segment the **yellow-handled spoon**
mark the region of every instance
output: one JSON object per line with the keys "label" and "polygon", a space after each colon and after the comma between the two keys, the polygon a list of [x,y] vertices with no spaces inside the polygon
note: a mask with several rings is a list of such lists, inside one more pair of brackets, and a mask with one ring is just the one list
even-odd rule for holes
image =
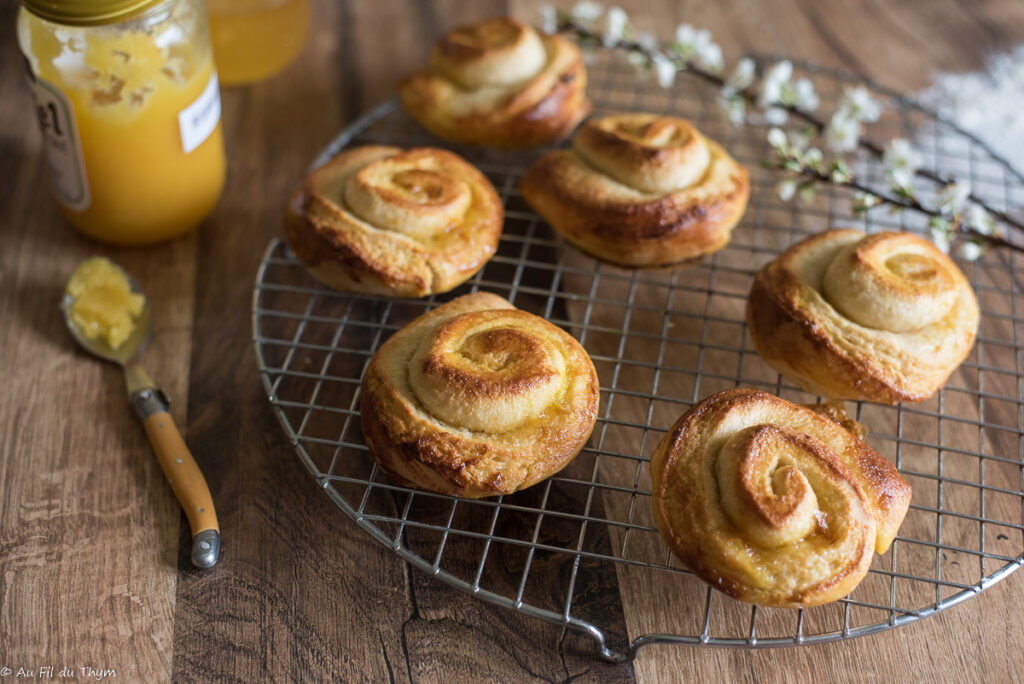
{"label": "yellow-handled spoon", "polygon": [[220,533],[212,498],[204,478],[168,411],[170,400],[141,367],[138,360],[152,333],[152,312],[142,289],[128,273],[112,262],[101,258],[123,276],[133,294],[141,297],[141,310],[132,317],[131,333],[114,347],[101,335],[90,336],[80,326],[72,314],[77,297],[66,290],[61,305],[66,325],[78,344],[97,357],[119,364],[124,370],[129,401],[140,419],[162,469],[189,521],[193,538],[191,561],[199,568],[209,568],[217,562],[220,552]]}

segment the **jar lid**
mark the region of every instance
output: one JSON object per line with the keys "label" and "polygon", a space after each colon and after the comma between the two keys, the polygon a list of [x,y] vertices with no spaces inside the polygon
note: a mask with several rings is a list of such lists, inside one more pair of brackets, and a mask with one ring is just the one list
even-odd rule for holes
{"label": "jar lid", "polygon": [[60,24],[81,26],[111,24],[126,18],[162,1],[163,0],[22,0],[24,6],[27,10],[43,19]]}

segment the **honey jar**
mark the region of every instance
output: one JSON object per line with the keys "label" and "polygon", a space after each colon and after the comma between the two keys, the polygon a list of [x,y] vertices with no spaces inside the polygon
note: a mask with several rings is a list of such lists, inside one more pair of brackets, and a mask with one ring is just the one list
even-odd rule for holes
{"label": "honey jar", "polygon": [[29,84],[35,99],[53,193],[67,219],[82,232],[101,241],[119,244],[149,244],[169,239],[194,229],[217,203],[225,178],[225,161],[220,121],[220,93],[202,0],[24,0],[17,27],[19,44],[29,66]]}

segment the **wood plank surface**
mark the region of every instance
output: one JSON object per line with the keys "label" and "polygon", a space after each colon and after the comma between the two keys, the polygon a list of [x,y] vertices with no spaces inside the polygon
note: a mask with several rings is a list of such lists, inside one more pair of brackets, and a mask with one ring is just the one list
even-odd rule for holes
{"label": "wood plank surface", "polygon": [[[195,234],[157,248],[113,249],[82,238],[64,223],[47,193],[47,179],[15,40],[0,42],[0,347],[6,390],[0,398],[0,667],[114,668],[122,680],[561,681],[680,681],[687,680],[788,681],[917,679],[995,681],[1020,680],[1023,574],[1018,572],[998,586],[938,616],[872,637],[819,647],[750,651],[658,646],[642,649],[635,665],[610,665],[596,659],[591,642],[534,619],[489,605],[418,572],[365,535],[326,498],[295,457],[264,397],[252,353],[249,306],[256,265],[269,239],[280,235],[285,199],[318,149],[355,116],[392,94],[397,80],[422,64],[432,39],[454,25],[505,12],[535,22],[538,1],[376,0],[372,2],[317,0],[311,34],[299,61],[282,75],[253,87],[224,90],[223,123],[229,160],[228,184],[218,208]],[[710,28],[731,61],[747,51],[787,53],[858,71],[896,89],[915,90],[927,84],[933,70],[975,70],[988,52],[1024,41],[1024,4],[1011,0],[965,3],[948,0],[730,0],[716,3],[620,1],[641,29],[657,29],[664,39],[681,20]],[[94,252],[122,262],[150,293],[157,327],[144,363],[176,400],[172,411],[204,472],[216,502],[224,539],[224,558],[211,572],[190,567],[187,527],[124,397],[119,371],[76,351],[57,312],[60,288],[75,262]],[[621,611],[614,628],[636,637],[664,587],[636,573],[596,574],[589,592],[613,596]],[[13,36],[14,3],[3,3],[0,22]]]}
{"label": "wood plank surface", "polygon": [[0,668],[25,668],[37,675],[41,665],[68,666],[81,678],[80,667],[112,668],[129,681],[167,675],[171,671],[179,508],[128,405],[120,370],[80,352],[66,331],[58,309],[64,283],[76,263],[95,252],[122,263],[150,294],[156,318],[153,341],[144,357],[146,367],[177,401],[171,410],[176,421],[185,425],[192,338],[196,239],[190,236],[152,252],[98,246],[67,227],[47,192],[48,184],[38,131],[24,77],[24,63],[13,38],[16,3],[5,3],[0,11],[0,24],[7,33],[0,49],[0,232],[0,363],[5,379],[0,411]]}

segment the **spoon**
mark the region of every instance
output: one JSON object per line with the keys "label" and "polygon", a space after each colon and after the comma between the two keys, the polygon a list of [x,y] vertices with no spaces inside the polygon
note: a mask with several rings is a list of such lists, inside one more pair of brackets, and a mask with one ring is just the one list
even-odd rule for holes
{"label": "spoon", "polygon": [[93,339],[86,336],[71,317],[71,309],[75,299],[65,291],[60,305],[66,325],[75,341],[87,351],[98,357],[118,364],[123,368],[130,402],[140,419],[162,469],[189,521],[193,537],[191,559],[194,566],[208,569],[218,561],[220,549],[220,533],[212,498],[204,478],[168,411],[170,400],[139,365],[139,357],[152,336],[152,313],[148,300],[138,283],[125,271],[114,264],[126,278],[132,291],[143,298],[143,309],[134,321],[135,326],[129,337],[115,349],[100,337]]}

